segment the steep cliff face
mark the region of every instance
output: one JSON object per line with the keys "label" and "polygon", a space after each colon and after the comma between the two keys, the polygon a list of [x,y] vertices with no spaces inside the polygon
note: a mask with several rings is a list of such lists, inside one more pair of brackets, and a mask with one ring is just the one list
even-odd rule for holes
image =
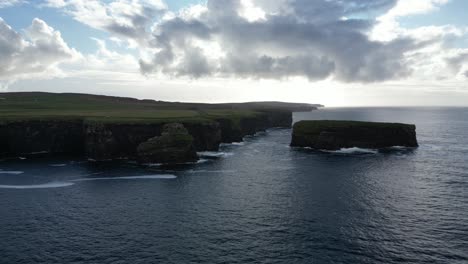
{"label": "steep cliff face", "polygon": [[212,121],[214,122],[196,123],[182,123],[185,127],[188,130],[189,134],[193,136],[194,140],[193,144],[197,151],[217,151],[222,140],[222,135],[221,137],[222,132],[221,127],[219,123]]}
{"label": "steep cliff face", "polygon": [[[86,149],[86,156],[91,159],[98,160],[104,160],[124,158],[137,158],[137,146],[151,138],[161,135],[164,123],[150,124],[116,124],[94,123],[88,123],[85,127]],[[194,139],[193,143],[197,151],[214,151],[218,150],[221,139],[221,131],[218,123],[214,122],[207,122],[203,123],[182,123],[186,128]]]}
{"label": "steep cliff face", "polygon": [[5,124],[0,123],[0,158],[6,157],[9,151],[9,147],[7,135],[7,128]]}
{"label": "steep cliff face", "polygon": [[294,125],[292,137],[291,146],[300,147],[310,147],[315,149],[334,150],[338,150],[342,148],[350,148],[354,147],[378,149],[395,146],[418,147],[416,136],[416,129],[415,125],[392,123],[362,122],[350,121],[301,121]]}
{"label": "steep cliff face", "polygon": [[224,143],[240,142],[243,138],[243,136],[239,123],[232,119],[223,118],[219,118],[215,120],[219,125],[221,132],[221,142]]}
{"label": "steep cliff face", "polygon": [[0,153],[3,153],[3,156],[18,156],[44,152],[54,154],[79,155],[83,153],[84,147],[84,137],[82,131],[83,122],[79,120],[70,121],[52,120],[32,120],[28,121],[11,121],[0,124]]}
{"label": "steep cliff face", "polygon": [[291,128],[293,120],[293,116],[291,111],[289,111],[269,110],[271,111],[263,112],[268,116],[268,120],[269,126],[270,127]]}
{"label": "steep cliff face", "polygon": [[[164,123],[114,123],[93,121],[73,120],[29,120],[25,121],[12,121],[0,123],[0,157],[24,155],[30,153],[46,152],[52,154],[78,155],[95,160],[107,160],[124,158],[137,159],[137,146],[149,139],[161,135]],[[285,111],[268,111],[264,110],[258,114],[234,118],[219,118],[213,121],[195,122],[181,122],[193,138],[193,146],[198,151],[218,151],[220,143],[242,142],[244,136],[251,135],[272,127],[290,127],[292,120],[292,113]]]}
{"label": "steep cliff face", "polygon": [[269,128],[277,127],[290,128],[292,123],[292,112],[286,111],[269,111],[263,110],[258,115],[245,117],[237,120],[235,119],[220,118],[215,120],[218,122],[221,129],[221,141],[224,143],[241,142],[245,136],[249,135],[253,135],[258,132],[263,131]]}
{"label": "steep cliff face", "polygon": [[91,122],[86,124],[84,128],[86,157],[95,160],[106,160],[124,158],[135,158],[137,155],[136,150],[137,146],[148,139],[161,134],[162,124],[112,124]]}

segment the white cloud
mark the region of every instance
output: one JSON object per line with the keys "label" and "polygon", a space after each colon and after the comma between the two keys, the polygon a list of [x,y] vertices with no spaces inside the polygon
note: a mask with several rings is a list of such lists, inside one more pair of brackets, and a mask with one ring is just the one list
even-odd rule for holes
{"label": "white cloud", "polygon": [[33,20],[31,26],[24,30],[24,35],[13,30],[4,20],[0,18],[0,58],[0,78],[4,83],[13,81],[17,79],[44,78],[48,78],[62,74],[57,65],[64,62],[69,62],[80,57],[79,53],[67,45],[62,38],[60,33],[49,26],[43,21],[37,18]]}
{"label": "white cloud", "polygon": [[11,6],[22,4],[27,2],[24,0],[0,0],[0,8],[12,7]]}
{"label": "white cloud", "polygon": [[136,43],[144,46],[148,35],[147,29],[154,21],[157,17],[166,11],[167,7],[161,0],[125,0],[105,1],[75,0],[46,0],[46,6],[54,8],[59,8],[79,22],[96,29],[107,31],[113,34],[117,37],[124,40],[130,41],[130,45],[136,46]]}
{"label": "white cloud", "polygon": [[443,5],[448,3],[450,0],[399,0],[397,4],[384,16],[386,17],[390,17],[394,18],[411,15],[423,14],[434,11],[438,9]]}
{"label": "white cloud", "polygon": [[[121,45],[124,40],[133,48],[137,48],[141,56],[140,69],[144,74],[165,77],[213,78],[282,79],[301,77],[314,81],[331,79],[343,82],[376,82],[412,78],[421,79],[430,78],[438,80],[450,78],[454,71],[447,63],[451,50],[446,44],[453,40],[465,36],[466,31],[453,26],[428,26],[411,29],[402,28],[398,18],[436,11],[450,0],[312,0],[209,0],[204,4],[188,6],[177,12],[170,12],[162,1],[130,0],[95,1],[77,0],[48,0],[48,6],[61,9],[78,21],[91,27],[111,33],[110,40]],[[89,61],[95,55],[95,64],[102,68],[108,63],[111,69],[123,55],[128,62],[133,61],[135,57],[110,52],[104,45],[97,54],[88,56]],[[362,14],[384,13],[379,18],[356,19]],[[465,76],[467,70],[463,63],[457,70],[457,76]]]}
{"label": "white cloud", "polygon": [[[370,37],[375,40],[388,41],[399,37],[403,35],[410,35],[418,31],[428,30],[426,29],[417,29],[412,32],[411,31],[401,27],[398,21],[399,18],[408,16],[425,14],[436,11],[442,6],[448,3],[451,0],[399,0],[393,8],[383,15],[377,18],[378,23],[376,25],[373,29]],[[431,29],[435,28],[428,25]]]}
{"label": "white cloud", "polygon": [[436,12],[444,5],[450,2],[448,0],[399,0],[397,4],[385,14],[377,18],[378,23],[370,33],[370,38],[379,41],[390,41],[400,38],[414,38],[427,43],[426,46],[406,55],[411,64],[413,69],[412,79],[417,80],[426,80],[439,82],[456,79],[460,80],[465,78],[464,74],[465,62],[468,58],[463,55],[466,51],[451,48],[451,44],[467,37],[468,30],[451,25],[444,25],[440,26],[428,25],[409,29],[400,25],[399,18],[415,15],[421,15]]}

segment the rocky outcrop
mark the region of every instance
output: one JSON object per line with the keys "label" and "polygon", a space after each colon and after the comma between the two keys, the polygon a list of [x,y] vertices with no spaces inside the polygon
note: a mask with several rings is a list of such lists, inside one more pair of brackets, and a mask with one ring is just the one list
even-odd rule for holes
{"label": "rocky outcrop", "polygon": [[174,123],[172,124],[166,124],[163,128],[161,136],[154,137],[140,144],[137,149],[138,159],[141,163],[152,163],[175,164],[198,161],[198,157],[194,145],[194,139],[183,125],[179,123]]}
{"label": "rocky outcrop", "polygon": [[361,122],[353,121],[330,121],[301,121],[295,124],[293,128],[291,146],[298,147],[310,147],[315,149],[334,150],[338,150],[342,148],[350,148],[354,147],[375,149],[395,146],[414,147],[418,146],[416,135],[416,129],[415,125],[392,123]]}

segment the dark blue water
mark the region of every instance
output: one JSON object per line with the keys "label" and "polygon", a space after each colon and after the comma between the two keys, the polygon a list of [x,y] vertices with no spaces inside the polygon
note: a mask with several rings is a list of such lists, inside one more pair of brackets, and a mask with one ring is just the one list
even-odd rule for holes
{"label": "dark blue water", "polygon": [[380,152],[343,151],[339,153],[326,153],[288,148],[291,130],[274,130],[246,139],[245,144],[224,146],[222,156],[199,164],[167,169],[158,167],[142,168],[127,162],[100,164],[67,160],[21,160],[0,162],[0,263],[468,263],[468,108],[338,108],[294,115],[296,119],[346,119],[416,123],[420,149],[396,149]]}

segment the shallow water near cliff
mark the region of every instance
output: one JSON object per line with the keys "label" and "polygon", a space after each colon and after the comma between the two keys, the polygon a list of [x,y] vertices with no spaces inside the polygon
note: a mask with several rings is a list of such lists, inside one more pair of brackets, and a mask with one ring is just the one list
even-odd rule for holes
{"label": "shallow water near cliff", "polygon": [[310,119],[344,119],[416,123],[420,145],[418,149],[393,148],[382,151],[351,149],[330,153],[289,147],[290,129],[273,129],[254,137],[247,137],[244,144],[223,145],[220,153],[203,153],[205,162],[168,168],[155,165],[142,168],[129,161],[94,164],[86,161],[62,159],[16,160],[0,161],[0,263],[377,263],[467,263],[468,256],[468,108],[331,108],[309,113],[295,113],[295,120]]}

